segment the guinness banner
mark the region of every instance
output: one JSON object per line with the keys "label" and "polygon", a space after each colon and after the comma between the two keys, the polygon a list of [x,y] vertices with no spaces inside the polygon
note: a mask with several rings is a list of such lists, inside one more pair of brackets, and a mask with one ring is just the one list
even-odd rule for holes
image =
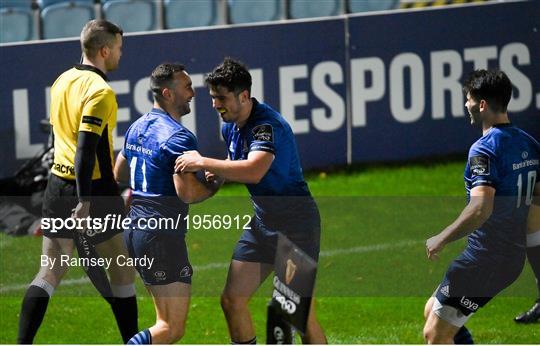
{"label": "guinness banner", "polygon": [[269,306],[269,310],[275,307],[275,313],[279,315],[281,319],[303,333],[306,331],[307,323],[315,282],[317,267],[317,263],[310,257],[282,234],[278,232],[278,242],[276,256],[274,265],[275,269],[275,275],[273,281],[273,289],[272,301]]}

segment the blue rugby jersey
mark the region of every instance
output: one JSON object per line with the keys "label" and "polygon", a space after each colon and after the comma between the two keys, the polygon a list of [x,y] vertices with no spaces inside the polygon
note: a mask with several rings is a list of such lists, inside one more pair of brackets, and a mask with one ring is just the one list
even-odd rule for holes
{"label": "blue rugby jersey", "polygon": [[499,258],[514,257],[517,252],[524,257],[526,242],[526,230],[528,211],[532,200],[534,187],[539,175],[540,147],[538,141],[522,130],[509,124],[502,124],[495,126],[487,133],[474,143],[470,149],[464,177],[468,200],[470,200],[470,190],[477,186],[492,186],[496,191],[493,212],[486,222],[471,234],[468,239],[468,247],[466,251],[471,257],[475,258],[479,255],[484,255],[488,258],[495,257]]}
{"label": "blue rugby jersey", "polygon": [[264,103],[260,103],[253,98],[253,107],[247,122],[242,128],[238,128],[235,123],[225,123],[222,128],[222,134],[227,146],[229,160],[246,160],[250,151],[264,151],[274,154],[274,159],[268,171],[258,184],[246,184],[251,196],[257,218],[267,226],[271,227],[280,222],[286,223],[292,219],[296,219],[302,215],[310,215],[316,207],[304,178],[303,175],[294,135],[289,125],[279,113]]}
{"label": "blue rugby jersey", "polygon": [[[127,131],[122,152],[128,162],[130,169],[130,184],[133,191],[133,199],[129,215],[133,221],[143,218],[154,218],[167,217],[176,218],[181,214],[181,219],[188,214],[188,205],[182,202],[177,196],[173,180],[175,159],[185,151],[190,150],[197,150],[197,141],[195,135],[163,110],[155,108],[134,122]],[[178,230],[170,229],[161,229],[161,231],[185,231],[185,222],[180,222]]]}

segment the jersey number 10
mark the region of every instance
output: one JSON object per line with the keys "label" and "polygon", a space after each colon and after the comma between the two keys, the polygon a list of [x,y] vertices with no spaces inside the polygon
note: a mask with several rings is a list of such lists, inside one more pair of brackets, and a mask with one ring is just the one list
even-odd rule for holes
{"label": "jersey number 10", "polygon": [[[529,171],[527,175],[527,182],[525,200],[525,205],[530,206],[532,202],[533,196],[533,192],[536,181],[536,171]],[[516,208],[519,208],[521,206],[522,196],[522,192],[523,184],[521,172],[518,177],[517,186],[518,187],[517,202]]]}

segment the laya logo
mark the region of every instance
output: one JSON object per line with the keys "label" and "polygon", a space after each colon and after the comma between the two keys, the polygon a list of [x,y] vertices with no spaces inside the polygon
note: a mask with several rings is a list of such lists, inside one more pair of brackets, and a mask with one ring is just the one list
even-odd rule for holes
{"label": "laya logo", "polygon": [[285,282],[288,286],[290,284],[294,277],[296,272],[297,267],[295,263],[291,260],[293,259],[288,259],[286,263],[286,269]]}
{"label": "laya logo", "polygon": [[271,125],[269,124],[263,124],[257,126],[253,128],[252,132],[254,140],[259,141],[273,142],[273,129]]}
{"label": "laya logo", "polygon": [[490,169],[489,158],[485,156],[474,156],[472,157],[471,157],[469,162],[470,170],[471,174],[477,176],[485,176],[490,174]]}
{"label": "laya logo", "polygon": [[460,301],[460,304],[466,308],[474,312],[478,310],[479,306],[478,304],[464,297],[462,297]]}

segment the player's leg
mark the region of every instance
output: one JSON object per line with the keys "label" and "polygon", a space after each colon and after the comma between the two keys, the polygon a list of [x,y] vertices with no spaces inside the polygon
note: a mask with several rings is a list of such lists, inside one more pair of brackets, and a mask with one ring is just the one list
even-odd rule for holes
{"label": "player's leg", "polygon": [[165,285],[157,285],[147,286],[153,298],[156,312],[156,323],[151,327],[135,335],[127,344],[171,344],[180,340],[184,336],[186,322],[189,306],[191,285],[180,282],[176,282]]}
{"label": "player's leg", "polygon": [[[457,333],[461,326],[457,326],[449,322],[442,318],[432,309],[429,313],[426,320],[423,332],[425,340],[429,344],[454,344],[454,337]],[[436,303],[431,305],[433,306],[437,305],[437,301]],[[429,299],[435,299],[434,297]],[[449,308],[454,308],[450,307],[446,307]]]}
{"label": "player's leg", "polygon": [[[474,344],[473,338],[471,334],[468,329],[464,326],[462,326],[457,332],[454,336],[453,343],[456,344]],[[430,297],[425,305],[424,312],[424,317],[427,322],[427,320],[433,308],[433,305],[435,301],[435,297]]]}
{"label": "player's leg", "polygon": [[47,262],[41,262],[41,267],[38,273],[28,288],[23,299],[19,321],[19,329],[17,342],[21,344],[31,344],[43,320],[51,296],[60,282],[63,275],[67,272],[68,266],[62,262],[62,255],[71,256],[74,248],[74,244],[72,239],[62,238],[50,238],[44,235],[42,245],[42,261],[47,259]]}
{"label": "player's leg", "polygon": [[274,267],[270,264],[253,262],[246,262],[233,259],[230,265],[227,278],[226,285],[221,297],[221,304],[228,326],[230,336],[233,343],[255,343],[256,336],[248,305],[250,299],[260,285],[272,271]]}
{"label": "player's leg", "polygon": [[123,239],[123,235],[119,233],[114,236],[96,245],[96,249],[99,255],[103,258],[108,258],[112,259],[111,264],[108,269],[112,292],[114,297],[110,300],[110,304],[123,340],[125,343],[138,332],[138,316],[136,294],[134,282],[135,278],[135,270],[132,266],[118,265],[126,262],[124,261],[117,261],[120,255],[127,259],[129,256]]}
{"label": "player's leg", "polygon": [[309,313],[307,326],[306,333],[302,338],[302,342],[305,344],[326,344],[327,340],[323,330],[320,324],[317,319],[316,315],[315,302],[314,296],[311,302],[310,313]]}
{"label": "player's leg", "polygon": [[[529,218],[534,217],[537,219],[533,220],[529,220],[529,224],[535,225],[535,228],[531,227],[528,229],[527,240],[527,255],[528,261],[535,275],[538,291],[538,297],[534,305],[527,311],[514,318],[515,322],[522,323],[533,323],[540,320],[540,229],[538,229],[540,224],[540,207],[533,204],[531,206],[531,210],[529,214]],[[535,209],[534,213],[532,209]]]}

